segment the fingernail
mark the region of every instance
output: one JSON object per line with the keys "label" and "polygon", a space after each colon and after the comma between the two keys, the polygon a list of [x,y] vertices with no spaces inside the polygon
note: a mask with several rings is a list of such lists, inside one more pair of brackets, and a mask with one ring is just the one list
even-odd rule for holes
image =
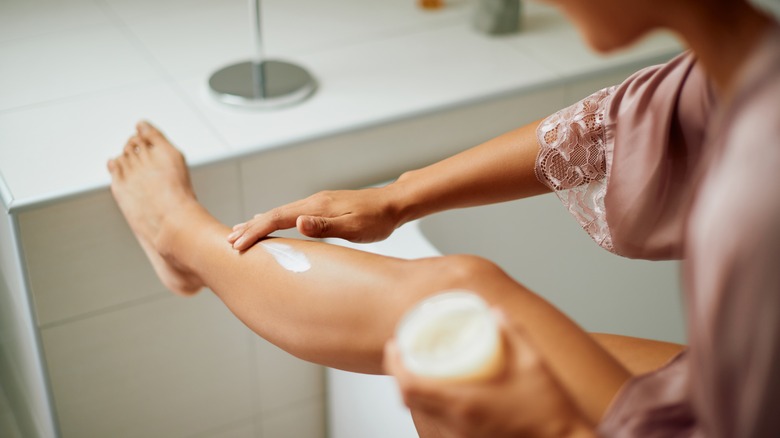
{"label": "fingernail", "polygon": [[145,130],[149,128],[149,125],[147,121],[143,120],[141,120],[138,124],[140,129],[143,130]]}
{"label": "fingernail", "polygon": [[233,243],[233,247],[237,249],[238,248],[239,248],[243,245],[246,240],[246,236],[242,236],[242,237]]}
{"label": "fingernail", "polygon": [[302,217],[304,216],[300,217],[300,223],[302,231],[310,232],[315,230],[315,225],[313,220],[309,217]]}
{"label": "fingernail", "polygon": [[227,236],[227,239],[232,241],[234,240],[241,235],[241,232],[239,231],[234,231]]}
{"label": "fingernail", "polygon": [[236,231],[237,230],[244,227],[247,224],[243,223],[241,223],[234,225],[232,228],[232,230]]}

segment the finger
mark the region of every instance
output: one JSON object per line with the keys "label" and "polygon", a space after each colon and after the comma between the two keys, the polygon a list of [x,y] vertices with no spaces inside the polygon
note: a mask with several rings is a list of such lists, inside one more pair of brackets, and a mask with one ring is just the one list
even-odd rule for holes
{"label": "finger", "polygon": [[418,410],[434,417],[443,417],[446,413],[449,403],[453,396],[446,383],[420,377],[411,372],[404,366],[400,351],[395,341],[391,340],[385,345],[384,360],[384,368],[386,373],[395,377],[401,391],[405,404],[411,409]]}
{"label": "finger", "polygon": [[354,233],[350,228],[349,220],[352,219],[344,216],[333,218],[329,218],[318,216],[310,216],[300,216],[297,218],[296,225],[300,233],[308,237],[315,238],[337,237],[352,240]]}
{"label": "finger", "polygon": [[247,225],[246,223],[241,223],[233,226],[231,232],[227,237],[227,241],[232,245],[243,233]]}
{"label": "finger", "polygon": [[283,208],[277,208],[254,218],[246,223],[242,230],[235,231],[229,235],[233,240],[233,248],[237,250],[246,250],[260,239],[267,236],[275,231],[294,227],[298,215],[290,212]]}
{"label": "finger", "polygon": [[501,310],[495,309],[495,313],[502,329],[507,356],[510,360],[519,364],[521,368],[526,369],[540,366],[544,362],[540,353],[533,343],[530,335],[524,326],[518,323],[510,321],[509,317]]}
{"label": "finger", "polygon": [[306,215],[298,217],[296,225],[300,233],[308,237],[315,238],[324,238],[335,237],[345,239],[352,242],[359,243],[366,243],[373,242],[381,238],[371,230],[367,230],[359,225],[359,221],[354,216],[349,214],[335,217],[327,217]]}

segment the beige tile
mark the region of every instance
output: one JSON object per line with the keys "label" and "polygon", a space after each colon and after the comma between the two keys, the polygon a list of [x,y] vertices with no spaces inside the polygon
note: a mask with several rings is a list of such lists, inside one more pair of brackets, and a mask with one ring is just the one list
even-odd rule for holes
{"label": "beige tile", "polygon": [[164,293],[163,289],[141,249],[108,192],[101,192],[20,214],[25,254],[38,323],[44,325],[127,302]]}
{"label": "beige tile", "polygon": [[[40,353],[36,341],[36,335],[28,297],[25,289],[22,269],[17,256],[16,239],[11,215],[4,212],[0,206],[0,387],[8,401],[0,410],[0,415],[6,416],[0,422],[8,423],[11,407],[15,412],[14,424],[26,436],[53,436],[54,430],[42,370]],[[0,426],[0,436],[5,436],[4,426]]]}
{"label": "beige tile", "polygon": [[[22,213],[20,217],[24,248],[39,325],[44,325],[156,295],[167,293],[155,275],[147,259],[108,192],[102,191]],[[193,181],[200,200],[220,219],[226,222],[235,222],[241,218],[240,193],[238,186],[239,177],[236,164],[228,162],[197,169],[193,173]]]}
{"label": "beige tile", "polygon": [[8,438],[22,438],[22,435],[17,424],[14,414],[2,386],[0,386],[0,436]]}
{"label": "beige tile", "polygon": [[324,369],[320,366],[301,360],[283,351],[265,340],[258,339],[256,346],[258,390],[259,394],[259,410],[263,413],[287,407],[315,397],[323,397],[324,391]]}
{"label": "beige tile", "polygon": [[290,407],[285,409],[262,415],[259,420],[263,438],[325,438],[325,412],[322,400],[318,399],[314,399]]}
{"label": "beige tile", "polygon": [[189,438],[256,438],[260,437],[260,433],[257,422],[254,418],[249,418],[230,425],[218,428],[194,435]]}
{"label": "beige tile", "polygon": [[206,292],[189,299],[170,296],[144,304],[43,330],[42,336],[63,437],[181,437],[212,430],[215,426],[235,423],[252,416],[251,357],[250,336],[247,330],[212,294]]}

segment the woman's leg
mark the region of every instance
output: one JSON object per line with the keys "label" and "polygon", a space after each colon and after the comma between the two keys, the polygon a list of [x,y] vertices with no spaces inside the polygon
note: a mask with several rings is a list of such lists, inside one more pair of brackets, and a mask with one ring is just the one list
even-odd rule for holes
{"label": "woman's leg", "polygon": [[665,364],[684,349],[684,345],[660,341],[610,334],[593,333],[592,335],[596,341],[622,364],[629,371],[635,375],[643,374],[657,369]]}
{"label": "woman's leg", "polygon": [[285,245],[308,260],[311,268],[295,272],[282,266],[264,245],[256,245],[242,253],[234,251],[225,239],[231,230],[211,216],[195,199],[183,158],[155,128],[141,124],[138,135],[129,140],[122,155],[109,163],[115,199],[165,285],[178,293],[191,294],[206,285],[253,331],[300,358],[329,366],[360,372],[381,373],[383,347],[403,312],[423,297],[448,289],[462,288],[474,291],[524,325],[554,372],[590,420],[597,422],[620,387],[629,377],[628,371],[587,334],[559,311],[512,279],[491,262],[471,256],[452,256],[411,261],[391,258],[316,242],[287,239],[273,239],[274,243]]}

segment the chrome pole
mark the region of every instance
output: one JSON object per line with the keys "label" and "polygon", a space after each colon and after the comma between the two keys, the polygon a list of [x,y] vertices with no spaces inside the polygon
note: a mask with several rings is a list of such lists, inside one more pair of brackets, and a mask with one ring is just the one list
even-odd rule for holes
{"label": "chrome pole", "polygon": [[255,52],[254,55],[252,69],[253,74],[254,96],[258,98],[265,98],[265,81],[263,72],[264,55],[262,39],[261,5],[259,0],[249,0],[251,14],[250,14],[252,29],[252,34]]}
{"label": "chrome pole", "polygon": [[249,0],[249,5],[254,53],[249,60],[224,67],[212,74],[208,81],[212,96],[220,102],[230,105],[249,108],[270,109],[293,105],[304,100],[313,94],[317,87],[315,79],[302,67],[284,61],[267,59],[264,52],[262,33],[261,6],[260,0]]}

